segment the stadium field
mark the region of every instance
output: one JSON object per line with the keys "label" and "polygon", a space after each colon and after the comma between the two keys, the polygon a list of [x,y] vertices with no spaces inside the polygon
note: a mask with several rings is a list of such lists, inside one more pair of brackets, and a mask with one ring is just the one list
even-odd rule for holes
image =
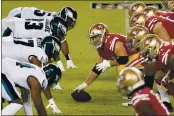
{"label": "stadium field", "polygon": [[[74,62],[78,67],[77,69],[69,69],[64,72],[60,83],[62,87],[62,90],[52,90],[52,93],[58,107],[63,113],[58,115],[136,115],[132,107],[125,107],[121,106],[121,103],[126,102],[117,91],[116,83],[116,79],[117,73],[115,68],[111,68],[104,73],[99,76],[98,79],[85,90],[90,93],[92,97],[92,101],[83,103],[75,102],[71,97],[71,92],[80,84],[84,81],[93,67],[96,62],[97,58],[97,52],[89,45],[88,32],[89,27],[93,24],[101,22],[106,24],[108,27],[110,32],[115,33],[126,34],[125,23],[126,18],[124,10],[115,10],[93,9],[90,8],[91,3],[98,3],[98,1],[36,1],[32,1],[2,1],[2,18],[5,18],[10,10],[17,7],[24,7],[31,6],[50,11],[60,11],[61,8],[65,6],[72,6],[78,13],[78,19],[75,28],[69,31],[66,38],[68,42],[71,56]],[[61,59],[63,60],[64,66],[66,69],[66,64],[64,56],[61,53]],[[44,105],[47,106],[48,102],[44,95],[43,97]],[[56,115],[51,112],[51,109],[47,109],[48,115]],[[110,2],[106,1],[100,1],[100,3],[114,3],[114,1]],[[21,109],[17,114],[21,115],[25,113]],[[37,113],[34,107],[33,107],[34,114],[38,114]],[[171,101],[174,107],[174,101],[172,98]]]}

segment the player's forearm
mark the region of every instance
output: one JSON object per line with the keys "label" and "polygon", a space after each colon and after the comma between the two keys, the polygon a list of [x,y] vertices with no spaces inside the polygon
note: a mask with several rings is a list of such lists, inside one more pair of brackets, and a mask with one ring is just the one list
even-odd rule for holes
{"label": "player's forearm", "polygon": [[96,79],[99,75],[92,71],[91,72],[88,77],[85,81],[86,84],[89,85],[96,80]]}
{"label": "player's forearm", "polygon": [[69,49],[67,41],[65,39],[65,41],[61,43],[61,49],[63,53],[65,56],[69,54]]}
{"label": "player's forearm", "polygon": [[48,100],[52,98],[52,93],[51,95],[50,87],[45,88],[47,89],[43,89],[43,92],[45,96],[47,99]]}

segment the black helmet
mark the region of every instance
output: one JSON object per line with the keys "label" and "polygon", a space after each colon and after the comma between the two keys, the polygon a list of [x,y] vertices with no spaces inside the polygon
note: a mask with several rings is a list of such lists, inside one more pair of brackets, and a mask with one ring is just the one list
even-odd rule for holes
{"label": "black helmet", "polygon": [[57,51],[58,51],[59,54],[61,47],[61,43],[59,39],[54,36],[47,36],[44,38],[43,39],[41,43],[41,46],[44,48],[45,52],[49,59],[53,57],[54,57],[54,52]]}
{"label": "black helmet", "polygon": [[63,7],[61,11],[60,12],[60,16],[66,21],[68,28],[68,30],[72,29],[74,27],[76,23],[77,17],[77,12],[71,7]]}
{"label": "black helmet", "polygon": [[51,29],[52,35],[58,38],[59,39],[64,38],[62,37],[66,36],[67,30],[67,25],[64,19],[60,17],[56,16],[55,18],[54,16],[50,23],[50,27]]}
{"label": "black helmet", "polygon": [[48,86],[52,85],[53,84],[57,84],[61,78],[62,74],[60,68],[59,69],[56,65],[52,64],[47,64],[49,65],[44,66],[43,70],[44,70],[46,77],[48,81]]}

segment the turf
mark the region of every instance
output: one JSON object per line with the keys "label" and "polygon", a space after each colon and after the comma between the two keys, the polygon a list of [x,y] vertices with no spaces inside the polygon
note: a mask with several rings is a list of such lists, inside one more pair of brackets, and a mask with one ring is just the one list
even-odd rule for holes
{"label": "turf", "polygon": [[[117,73],[114,68],[108,69],[105,73],[101,74],[95,82],[86,89],[91,95],[92,99],[90,102],[80,103],[74,101],[71,97],[71,92],[80,84],[85,80],[89,73],[92,68],[96,62],[97,58],[97,54],[95,50],[94,51],[90,45],[89,46],[88,31],[89,28],[92,24],[101,22],[106,24],[108,27],[110,32],[115,33],[125,34],[125,17],[125,11],[121,10],[105,10],[91,9],[90,4],[98,1],[2,1],[2,16],[3,18],[7,16],[8,12],[12,9],[17,7],[30,6],[38,7],[38,8],[50,11],[59,11],[64,6],[71,6],[78,11],[78,19],[76,27],[72,30],[68,32],[68,34],[66,38],[69,44],[70,52],[72,58],[74,62],[78,67],[77,69],[69,69],[64,72],[62,79],[60,83],[63,89],[57,91],[52,89],[52,93],[57,105],[63,113],[60,115],[120,115],[135,115],[134,110],[130,107],[121,107],[121,103],[126,101],[122,99],[120,94],[117,92],[116,81],[116,77]],[[44,104],[45,106],[49,103],[44,96],[43,97]],[[65,59],[63,55],[61,55],[63,62],[66,69],[66,63]],[[48,115],[53,115],[51,109],[47,109]],[[16,114],[24,114],[23,109]],[[37,113],[34,107],[33,107],[34,114],[38,114]],[[103,3],[107,3],[109,2],[103,1],[99,1]],[[171,103],[174,103],[173,99]]]}

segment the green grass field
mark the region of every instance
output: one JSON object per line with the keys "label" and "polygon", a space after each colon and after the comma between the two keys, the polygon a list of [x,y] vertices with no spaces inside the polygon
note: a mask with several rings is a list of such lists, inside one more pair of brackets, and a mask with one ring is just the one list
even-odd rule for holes
{"label": "green grass field", "polygon": [[[125,34],[125,17],[125,12],[122,10],[105,10],[91,9],[90,4],[98,1],[2,1],[2,18],[6,17],[10,10],[17,7],[30,6],[38,7],[38,8],[50,11],[59,11],[64,6],[72,6],[78,13],[78,19],[76,27],[73,30],[69,31],[67,37],[66,37],[69,44],[70,52],[72,58],[74,62],[78,67],[77,69],[69,69],[64,72],[62,79],[60,83],[63,89],[57,91],[52,89],[52,93],[57,105],[63,113],[60,115],[120,115],[135,115],[134,110],[130,107],[121,107],[121,103],[126,101],[122,99],[120,94],[117,92],[116,83],[116,77],[117,73],[114,68],[111,68],[104,73],[100,75],[100,77],[91,85],[85,90],[91,94],[92,98],[91,102],[81,103],[75,102],[71,97],[71,92],[80,84],[85,80],[89,73],[92,68],[96,62],[97,58],[97,52],[91,48],[89,44],[88,33],[89,28],[92,24],[101,22],[106,24],[109,28],[110,32],[115,33]],[[65,59],[63,55],[61,55],[63,62],[66,69],[66,64]],[[44,95],[43,98],[45,107],[48,103]],[[46,109],[49,115],[53,115],[50,109]],[[24,114],[23,110],[22,110],[16,114]],[[38,114],[37,113],[34,107],[33,107],[34,114]],[[105,3],[110,3],[112,2],[99,1]],[[173,99],[172,102],[174,103]]]}

